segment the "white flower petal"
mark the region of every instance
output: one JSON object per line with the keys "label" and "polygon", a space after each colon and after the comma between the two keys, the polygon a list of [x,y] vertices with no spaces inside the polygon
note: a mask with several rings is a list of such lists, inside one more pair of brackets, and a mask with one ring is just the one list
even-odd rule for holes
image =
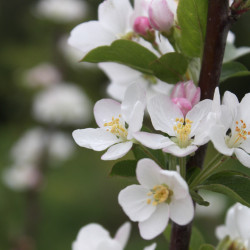
{"label": "white flower petal", "polygon": [[245,140],[241,143],[240,148],[241,148],[246,151],[246,152],[250,154],[250,139],[248,136],[247,140]]}
{"label": "white flower petal", "polygon": [[155,250],[157,245],[158,244],[155,243],[151,244],[151,245],[144,248],[143,250]]}
{"label": "white flower petal", "polygon": [[161,203],[163,204],[158,205],[155,211],[147,220],[139,222],[139,227],[140,233],[142,238],[148,240],[152,239],[162,233],[168,224],[169,218],[169,205],[165,203]]}
{"label": "white flower petal", "polygon": [[112,83],[108,85],[107,90],[108,95],[115,99],[119,101],[122,101],[124,98],[125,93],[127,88],[127,86],[120,85],[113,83]]}
{"label": "white flower petal", "polygon": [[[93,250],[123,250],[122,246],[116,241],[112,239],[107,239],[100,242],[99,242],[98,246]],[[86,250],[90,250],[88,249],[90,248],[86,249]],[[85,249],[80,249],[83,250]],[[91,247],[90,249],[92,249]]]}
{"label": "white flower petal", "polygon": [[104,127],[104,123],[107,123],[112,121],[112,117],[114,117],[114,119],[119,118],[119,115],[121,115],[121,104],[111,99],[103,99],[96,102],[96,103],[94,107],[94,114],[96,122],[97,123],[99,127]]}
{"label": "white flower petal", "polygon": [[97,47],[105,45],[110,45],[115,38],[114,34],[113,34],[107,30],[97,21],[90,21],[78,25],[71,31],[70,36],[68,40],[69,45],[76,48],[85,53],[87,53],[91,50]]}
{"label": "white flower petal", "polygon": [[185,148],[181,148],[175,144],[168,146],[164,148],[163,147],[163,151],[174,155],[178,157],[184,157],[191,154],[191,153],[195,152],[198,148],[197,146],[193,145],[191,145]]}
{"label": "white flower petal", "polygon": [[237,158],[241,163],[242,164],[247,167],[250,168],[250,155],[243,150],[239,148],[235,148],[234,152]]}
{"label": "white flower petal", "polygon": [[128,30],[129,24],[129,19],[132,14],[132,8],[129,1],[127,0],[106,0],[99,5],[98,12],[98,17],[101,24],[107,29],[113,32],[117,35],[124,34],[129,31]]}
{"label": "white flower petal", "polygon": [[246,207],[239,203],[237,203],[237,212],[236,216],[237,224],[239,231],[239,233],[242,239],[250,239],[250,208]]}
{"label": "white flower petal", "polygon": [[127,244],[131,229],[131,224],[128,222],[127,222],[123,224],[117,231],[114,238],[115,238],[115,240],[119,242],[122,248],[123,249],[126,245]]}
{"label": "white flower petal", "polygon": [[240,105],[239,106],[239,112],[238,110],[239,114],[238,114],[241,120],[242,118],[243,120],[247,125],[247,129],[250,129],[250,118],[249,114],[250,100],[250,93],[249,93],[245,95],[241,101]]}
{"label": "white flower petal", "polygon": [[161,174],[161,170],[162,170],[153,160],[149,159],[142,159],[138,161],[138,162],[136,170],[136,175],[139,183],[150,190],[151,189],[156,185],[160,185],[160,184],[164,183],[164,178]]}
{"label": "white flower petal", "polygon": [[217,227],[215,233],[217,238],[221,240],[227,235],[229,235],[227,228],[223,225],[221,225]]}
{"label": "white flower petal", "polygon": [[124,99],[121,105],[122,115],[127,123],[131,126],[134,121],[134,123],[138,123],[141,125],[136,129],[138,130],[131,130],[134,131],[138,131],[141,127],[144,113],[144,109],[146,104],[146,91],[145,86],[142,85],[144,84],[132,83],[127,89],[125,93]]}
{"label": "white flower petal", "polygon": [[156,149],[161,149],[173,144],[175,143],[169,139],[169,138],[159,134],[156,134],[144,132],[137,132],[133,134],[133,137],[145,146],[149,148]]}
{"label": "white flower petal", "polygon": [[141,186],[142,185],[131,185],[122,190],[121,191],[118,196],[118,201],[124,211],[132,221],[143,221],[147,219],[153,214],[156,209],[156,207],[151,204],[147,204],[148,194],[150,190]]}
{"label": "white flower petal", "polygon": [[114,145],[109,148],[106,153],[102,155],[101,159],[104,160],[115,160],[120,158],[124,156],[132,147],[133,143],[130,141],[126,141],[128,142],[122,142]]}
{"label": "white flower petal", "polygon": [[210,131],[210,138],[215,148],[221,153],[225,155],[231,156],[233,154],[234,150],[234,149],[228,147],[225,141],[226,131],[224,127],[220,126],[214,126]]}
{"label": "white flower petal", "polygon": [[171,220],[172,220],[179,225],[185,225],[187,224],[193,219],[194,215],[194,207],[193,202],[189,194],[183,199],[178,199],[172,200],[169,206],[170,206],[170,216]]}
{"label": "white flower petal", "polygon": [[162,131],[170,135],[170,136],[174,136],[175,134],[173,127],[174,126],[176,122],[176,118],[183,118],[183,115],[181,111],[171,100],[168,96],[162,95],[158,95],[149,100],[148,107],[148,112],[149,112],[152,123],[155,129],[158,130]]}
{"label": "white flower petal", "polygon": [[73,131],[72,135],[75,141],[79,146],[84,147],[95,150],[96,151],[100,151],[104,150],[110,146],[120,141],[115,135],[103,129],[98,129],[100,128],[95,129],[91,128],[86,128],[88,129],[80,129]]}
{"label": "white flower petal", "polygon": [[231,115],[233,121],[236,117],[237,111],[237,106],[238,108],[239,103],[238,99],[236,95],[228,91],[227,90],[224,94],[222,103],[228,108]]}

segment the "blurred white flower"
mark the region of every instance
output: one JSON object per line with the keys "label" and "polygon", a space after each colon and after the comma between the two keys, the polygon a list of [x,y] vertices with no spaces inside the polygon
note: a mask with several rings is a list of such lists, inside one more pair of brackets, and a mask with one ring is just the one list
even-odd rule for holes
{"label": "blurred white flower", "polygon": [[42,63],[24,72],[23,79],[24,77],[25,84],[31,87],[48,87],[61,81],[61,75],[60,73],[55,66],[49,63]]}
{"label": "blurred white flower", "polygon": [[89,99],[82,89],[75,85],[71,84],[66,84],[62,83],[47,89],[37,95],[35,98],[33,106],[33,114],[35,118],[39,121],[50,124],[61,125],[79,125],[86,124],[90,121],[91,117],[91,104]]}
{"label": "blurred white flower", "polygon": [[88,10],[88,6],[86,2],[77,0],[40,0],[37,4],[35,8],[35,14],[36,14],[40,17],[50,19],[54,21],[64,23],[69,22],[78,21],[86,17]]}
{"label": "blurred white flower", "polygon": [[77,236],[76,242],[75,240],[72,245],[72,250],[123,250],[128,240],[131,229],[131,224],[127,222],[120,227],[116,233],[114,238],[111,238],[110,233],[100,225],[95,223],[92,223],[82,227]]}
{"label": "blurred white flower", "polygon": [[19,165],[14,165],[6,169],[5,170],[2,177],[5,184],[10,188],[17,191],[20,191],[31,188],[35,186],[36,186],[39,181],[40,177],[39,173],[36,168],[32,165],[26,164],[23,164]]}
{"label": "blurred white flower", "polygon": [[205,217],[214,218],[220,216],[225,210],[227,204],[227,200],[225,196],[221,194],[209,191],[202,191],[198,193],[204,198],[204,200],[209,202],[210,203],[209,206],[202,206],[198,204],[196,204],[196,216],[199,217]]}
{"label": "blurred white flower", "polygon": [[65,160],[70,157],[74,150],[74,146],[73,141],[70,136],[62,132],[58,132],[58,131],[50,133],[42,128],[35,128],[26,132],[16,143],[13,147],[11,151],[11,155],[13,160],[17,163],[23,165],[34,165],[38,164],[38,163],[45,153],[45,150],[48,154],[49,158],[56,160]]}
{"label": "blurred white flower", "polygon": [[218,239],[222,240],[224,237],[229,236],[231,240],[235,241],[238,243],[243,244],[245,248],[243,249],[249,250],[250,248],[250,208],[247,207],[239,203],[237,203],[231,207],[230,208],[227,213],[226,218],[225,225],[218,226],[216,229],[216,235]]}

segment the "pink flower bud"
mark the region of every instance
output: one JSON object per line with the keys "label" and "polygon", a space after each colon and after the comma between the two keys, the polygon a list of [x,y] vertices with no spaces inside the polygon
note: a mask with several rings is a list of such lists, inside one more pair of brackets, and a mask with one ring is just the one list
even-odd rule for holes
{"label": "pink flower bud", "polygon": [[135,32],[143,36],[147,36],[149,31],[153,29],[152,28],[151,26],[148,18],[143,16],[140,16],[136,18],[134,22],[133,28]]}
{"label": "pink flower bud", "polygon": [[174,103],[178,105],[178,106],[181,110],[184,116],[186,115],[188,111],[192,109],[192,107],[200,101],[200,88],[195,86],[195,85],[192,80],[187,82],[181,82],[177,84],[176,84],[171,94],[171,98]]}
{"label": "pink flower bud", "polygon": [[169,32],[169,31],[173,25],[174,21],[174,14],[171,10],[167,2],[167,0],[152,0],[149,6],[148,12],[149,14],[149,19],[150,23],[153,28],[162,32]]}

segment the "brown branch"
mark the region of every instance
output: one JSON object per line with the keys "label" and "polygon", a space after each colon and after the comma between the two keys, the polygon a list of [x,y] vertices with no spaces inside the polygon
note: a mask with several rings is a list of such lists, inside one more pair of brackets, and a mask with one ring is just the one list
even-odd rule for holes
{"label": "brown branch", "polygon": [[[207,27],[205,43],[203,54],[202,66],[201,69],[199,82],[199,86],[201,89],[201,100],[213,98],[215,88],[219,85],[219,81],[224,54],[227,36],[230,28],[234,20],[235,19],[231,17],[228,0],[209,0],[208,12]],[[192,221],[190,223],[184,226],[180,226],[174,223],[173,222],[172,229],[170,246],[170,250],[188,250],[189,246],[192,228]],[[207,145],[204,145],[197,150],[195,155],[190,158],[187,164],[187,169],[194,166],[202,168],[205,156]]]}

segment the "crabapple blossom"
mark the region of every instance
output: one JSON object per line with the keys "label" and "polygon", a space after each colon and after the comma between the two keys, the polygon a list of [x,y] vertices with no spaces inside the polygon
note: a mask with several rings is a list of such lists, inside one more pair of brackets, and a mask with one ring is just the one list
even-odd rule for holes
{"label": "crabapple blossom", "polygon": [[193,219],[194,213],[194,208],[187,184],[177,171],[162,170],[155,162],[150,159],[142,159],[137,163],[136,174],[137,178],[140,185],[132,185],[127,187],[120,192],[118,198],[119,203],[125,212],[132,221],[138,221],[140,233],[143,239],[152,239],[162,233],[168,224],[169,218],[176,223],[180,225],[186,225]]}
{"label": "crabapple blossom", "polygon": [[131,229],[131,224],[127,222],[120,227],[116,233],[114,238],[111,238],[109,232],[100,225],[95,223],[91,223],[83,227],[82,227],[77,236],[76,242],[75,240],[72,245],[72,250],[123,250],[127,243]]}
{"label": "crabapple blossom", "polygon": [[227,107],[228,111],[225,115],[222,116],[219,123],[215,124],[209,132],[210,138],[215,148],[221,153],[228,156],[235,154],[239,161],[246,167],[250,167],[250,155],[249,157],[250,149],[250,123],[249,112],[248,108],[250,107],[250,94],[245,95],[240,103],[235,95],[228,91],[224,95],[223,100],[223,104]]}
{"label": "crabapple blossom", "polygon": [[244,249],[249,250],[250,248],[250,208],[247,207],[239,203],[237,203],[231,207],[230,208],[227,213],[226,218],[225,225],[218,226],[216,229],[216,235],[218,239],[222,240],[224,237],[229,236],[231,240],[235,241],[235,243],[240,244],[243,248],[240,249]]}
{"label": "crabapple blossom", "polygon": [[95,129],[91,128],[75,130],[73,133],[73,138],[79,146],[85,147],[97,151],[101,151],[109,148],[106,153],[102,157],[103,160],[114,160],[123,157],[131,148],[135,141],[133,134],[142,128],[142,124],[146,102],[145,97],[145,90],[138,84],[132,84],[126,91],[124,100],[121,104],[111,99],[103,99],[97,102],[94,107],[94,114],[96,122],[99,127]]}
{"label": "crabapple blossom", "polygon": [[148,34],[148,33],[152,32],[152,28],[151,26],[148,18],[143,16],[141,16],[136,18],[133,26],[134,31],[139,34],[143,36],[147,36]]}
{"label": "crabapple blossom", "polygon": [[73,125],[86,124],[90,121],[91,115],[90,117],[91,104],[89,99],[87,95],[78,86],[71,84],[61,83],[46,89],[38,94],[35,98],[33,105],[33,114],[35,118],[39,121],[50,124],[63,125]]}
{"label": "crabapple blossom", "polygon": [[[168,33],[172,27],[174,23],[174,14],[168,4],[168,1],[166,0],[152,0],[149,6],[148,12],[149,14],[149,21],[151,25],[154,29],[161,31],[159,32],[164,32]],[[169,0],[171,1],[173,0]]]}
{"label": "crabapple blossom", "polygon": [[198,146],[202,145],[207,142],[203,137],[204,136],[200,133],[200,129],[199,127],[202,123],[203,119],[207,116],[211,109],[212,104],[212,100],[204,100],[195,105],[187,114],[185,117],[182,112],[177,105],[173,103],[170,97],[163,95],[157,95],[148,101],[148,111],[154,128],[168,134],[171,137],[167,137],[162,135],[144,132],[139,132],[135,133],[134,137],[140,142],[144,145],[150,148],[155,149],[163,149],[164,152],[170,153],[178,157],[184,157],[192,153],[198,149]]}
{"label": "crabapple blossom", "polygon": [[193,106],[197,104],[200,100],[200,88],[195,86],[192,80],[187,82],[180,82],[177,84],[175,86],[170,96],[172,100],[181,110],[184,116],[188,113],[187,112],[191,110]]}

